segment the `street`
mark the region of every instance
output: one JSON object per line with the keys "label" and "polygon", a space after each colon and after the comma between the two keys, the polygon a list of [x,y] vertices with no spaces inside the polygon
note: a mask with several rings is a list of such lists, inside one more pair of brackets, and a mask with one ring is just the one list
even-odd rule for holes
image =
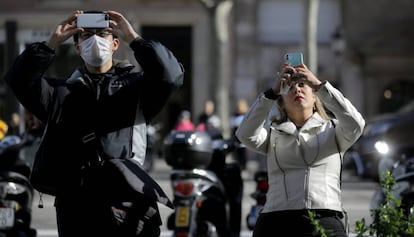
{"label": "street", "polygon": [[[366,222],[369,223],[371,219],[369,213],[369,204],[377,184],[369,181],[362,181],[358,178],[350,175],[344,170],[343,177],[343,199],[344,207],[348,213],[350,228],[351,233],[354,229],[355,221],[365,218]],[[57,237],[57,233],[55,219],[55,211],[53,205],[53,197],[45,195],[42,196],[44,208],[38,208],[39,196],[36,191],[35,199],[33,205],[33,216],[32,227],[38,230],[38,237]],[[244,185],[244,191],[242,217],[242,232],[241,237],[251,236],[251,231],[247,230],[245,218],[254,200],[249,196],[255,187],[252,179],[253,173],[257,167],[257,161],[251,160],[248,164],[247,169],[243,171]],[[164,189],[167,194],[172,198],[172,191],[170,185],[169,179],[170,166],[169,168],[163,159],[157,159],[154,165],[154,168],[151,174],[159,183]],[[171,232],[167,230],[165,223],[168,216],[173,211],[168,208],[160,204],[159,206],[163,222],[161,237],[167,237],[171,236]]]}

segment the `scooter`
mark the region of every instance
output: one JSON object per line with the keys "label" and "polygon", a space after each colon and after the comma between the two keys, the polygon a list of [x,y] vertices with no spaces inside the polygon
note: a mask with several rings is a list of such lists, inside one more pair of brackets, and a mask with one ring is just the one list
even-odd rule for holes
{"label": "scooter", "polygon": [[174,196],[173,202],[176,210],[168,217],[167,224],[168,229],[173,230],[173,236],[176,237],[188,236],[186,237],[216,236],[225,237],[232,236],[228,219],[227,204],[228,206],[228,198],[226,195],[225,185],[220,176],[224,175],[221,171],[225,170],[225,156],[234,149],[231,143],[224,140],[212,140],[210,136],[204,131],[174,131],[166,137],[164,144],[164,153],[167,163],[173,168],[170,175],[171,183]]}
{"label": "scooter", "polygon": [[11,135],[3,138],[0,142],[0,237],[34,237],[38,234],[35,229],[31,228],[31,224],[32,216],[31,216],[33,196],[34,191],[29,182],[29,177],[31,169],[29,164],[25,160],[21,158],[20,152],[22,148],[30,144],[31,144],[30,139],[20,137],[20,136]]}
{"label": "scooter", "polygon": [[263,208],[266,201],[266,194],[268,190],[269,185],[268,184],[268,180],[267,171],[260,170],[255,172],[254,178],[255,184],[256,182],[256,187],[254,191],[250,196],[255,200],[255,202],[251,207],[249,212],[246,217],[246,225],[249,230],[253,230],[255,226],[258,217]]}
{"label": "scooter", "polygon": [[[414,200],[414,148],[405,148],[398,151],[399,155],[399,159],[394,162],[389,158],[384,158],[380,163],[379,173],[383,176],[387,169],[390,171],[396,183],[393,188],[391,194],[398,199],[401,200],[401,206],[404,211],[405,215],[414,214],[414,208],[413,210]],[[384,191],[382,187],[379,187],[374,194],[371,203],[371,210],[373,210],[384,203],[385,197]],[[379,180],[382,180],[384,177],[379,176]]]}

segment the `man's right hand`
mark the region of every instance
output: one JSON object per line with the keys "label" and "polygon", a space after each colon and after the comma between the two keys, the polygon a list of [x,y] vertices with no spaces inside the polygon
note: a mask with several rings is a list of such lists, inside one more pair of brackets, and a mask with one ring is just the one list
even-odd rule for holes
{"label": "man's right hand", "polygon": [[76,10],[65,20],[60,23],[50,37],[47,46],[51,48],[51,49],[55,49],[61,44],[69,38],[83,30],[82,28],[77,28],[76,23],[76,17],[84,11],[78,10]]}

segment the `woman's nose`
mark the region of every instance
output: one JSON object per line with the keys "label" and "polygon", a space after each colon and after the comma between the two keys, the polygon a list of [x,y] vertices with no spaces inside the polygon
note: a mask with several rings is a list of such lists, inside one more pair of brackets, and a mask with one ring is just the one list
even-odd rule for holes
{"label": "woman's nose", "polygon": [[299,83],[298,83],[292,82],[294,83],[291,83],[290,87],[290,91],[296,91],[300,89]]}

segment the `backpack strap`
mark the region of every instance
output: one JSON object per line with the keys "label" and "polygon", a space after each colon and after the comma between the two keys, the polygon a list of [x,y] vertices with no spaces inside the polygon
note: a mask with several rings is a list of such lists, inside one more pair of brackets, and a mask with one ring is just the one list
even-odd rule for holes
{"label": "backpack strap", "polygon": [[[341,164],[343,161],[343,159],[339,144],[336,136],[336,130],[335,133],[335,143],[341,160]],[[330,120],[334,128],[336,128],[336,124],[334,123],[332,119]]]}
{"label": "backpack strap", "polygon": [[[340,186],[342,186],[342,169],[343,159],[340,148],[337,138],[336,133],[336,129],[335,130],[335,137],[334,135],[335,142],[341,162],[340,177]],[[349,227],[348,216],[347,212],[343,206],[342,209],[343,214],[344,218],[344,220],[342,221],[347,234],[349,233]],[[332,119],[330,120],[334,128],[336,128],[336,125],[333,121]]]}
{"label": "backpack strap", "polygon": [[[336,134],[336,130],[335,129],[335,134],[334,139],[335,137],[335,142],[339,156],[340,156],[341,163],[340,178],[340,183],[342,187],[342,168],[343,158],[342,156],[340,147],[338,141]],[[336,128],[336,124],[334,123],[332,119],[330,120],[334,128]]]}

